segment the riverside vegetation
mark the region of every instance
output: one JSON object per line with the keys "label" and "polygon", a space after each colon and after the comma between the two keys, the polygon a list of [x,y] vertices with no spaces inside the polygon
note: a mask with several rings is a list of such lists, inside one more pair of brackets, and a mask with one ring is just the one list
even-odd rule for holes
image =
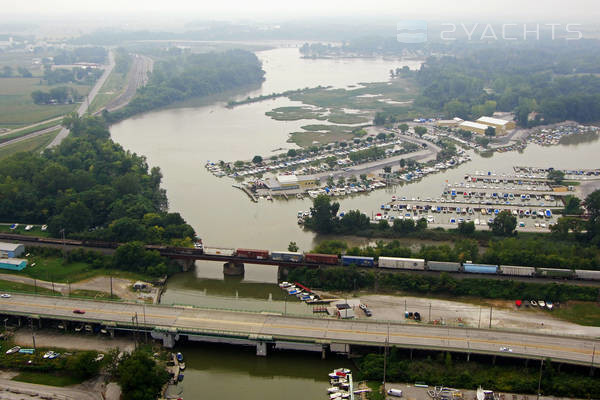
{"label": "riverside vegetation", "polygon": [[136,114],[163,107],[192,98],[216,94],[254,84],[261,83],[264,79],[264,72],[261,63],[254,53],[243,50],[232,50],[199,54],[188,54],[176,48],[172,48],[160,54],[154,65],[154,69],[147,84],[138,90],[135,96],[128,105],[114,112],[105,111],[103,114],[106,120],[111,123],[124,119]]}

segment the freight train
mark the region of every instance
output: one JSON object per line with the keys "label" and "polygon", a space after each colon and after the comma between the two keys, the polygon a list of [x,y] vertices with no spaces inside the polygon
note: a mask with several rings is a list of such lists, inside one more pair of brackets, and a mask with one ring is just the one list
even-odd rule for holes
{"label": "freight train", "polygon": [[[183,247],[173,247],[161,245],[145,245],[146,250],[159,250],[162,255],[175,257],[183,255],[194,256],[208,255],[212,256],[237,257],[240,261],[249,260],[268,260],[311,265],[331,265],[371,267],[394,270],[447,272],[522,277],[533,277],[553,279],[574,279],[600,281],[600,270],[563,269],[551,268],[482,264],[439,261],[431,261],[413,258],[381,257],[370,257],[346,255],[341,256],[328,254],[306,253],[283,251],[274,251],[251,249],[232,249],[203,247],[201,240],[197,239],[193,248]],[[49,244],[95,247],[100,248],[117,248],[121,243],[90,240],[80,240],[37,237],[16,234],[0,233],[0,239]]]}
{"label": "freight train", "polygon": [[600,280],[600,270],[578,270],[547,268],[540,268],[520,266],[498,265],[478,264],[469,262],[461,263],[457,262],[431,261],[413,258],[381,257],[372,257],[345,255],[338,257],[337,255],[325,254],[291,252],[287,251],[275,251],[247,249],[218,249],[206,247],[203,254],[212,255],[220,255],[245,259],[268,260],[320,265],[333,265],[367,267],[372,267],[395,270],[448,272],[523,277],[535,277],[561,279]]}

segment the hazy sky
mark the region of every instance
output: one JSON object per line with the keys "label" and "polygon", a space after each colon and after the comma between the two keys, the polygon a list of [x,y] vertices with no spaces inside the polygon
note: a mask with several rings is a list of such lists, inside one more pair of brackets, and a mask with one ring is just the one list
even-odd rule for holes
{"label": "hazy sky", "polygon": [[424,19],[462,18],[467,19],[479,18],[492,19],[504,18],[512,20],[567,20],[591,21],[600,17],[600,3],[596,0],[417,0],[298,0],[292,1],[278,0],[94,0],[0,0],[0,5],[4,15],[9,14],[61,15],[78,13],[93,14],[105,13],[134,15],[147,14],[184,14],[191,18],[244,17],[255,18],[315,16],[359,16],[363,15],[392,17],[397,16],[418,16]]}

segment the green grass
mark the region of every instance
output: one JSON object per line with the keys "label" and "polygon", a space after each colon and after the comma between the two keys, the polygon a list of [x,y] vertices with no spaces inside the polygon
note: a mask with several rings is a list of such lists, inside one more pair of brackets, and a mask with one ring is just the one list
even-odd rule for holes
{"label": "green grass", "polygon": [[66,373],[55,373],[47,372],[43,373],[37,372],[21,372],[11,380],[30,383],[44,385],[54,386],[61,387],[73,385],[78,384],[83,382],[83,380],[78,379],[73,376]]}
{"label": "green grass", "polygon": [[[79,104],[61,105],[38,105],[34,104],[30,94],[36,90],[49,91],[53,86],[40,84],[40,78],[0,78],[0,127],[11,128],[15,128],[35,123],[66,114],[76,109]],[[74,88],[82,95],[86,95],[92,87],[84,85],[66,84],[60,86],[68,86]]]}
{"label": "green grass", "polygon": [[[64,283],[71,282],[75,282],[101,275],[111,275],[115,277],[119,277],[135,279],[140,279],[143,275],[123,271],[111,270],[100,268],[96,269],[87,263],[81,262],[66,263],[63,258],[55,257],[48,257],[32,256],[28,258],[28,265],[23,271],[7,271],[12,274],[26,276],[37,279]],[[37,265],[31,267],[32,262]],[[149,277],[143,277],[145,280]]]}
{"label": "green grass", "polygon": [[[78,289],[71,291],[70,297],[76,297],[89,298],[107,300],[111,300],[110,293],[93,290]],[[121,298],[113,294],[112,300],[118,300]]]}
{"label": "green grass", "polygon": [[89,112],[93,113],[103,108],[111,101],[120,95],[120,93],[126,88],[128,74],[116,72],[114,68],[113,70],[104,84],[90,105]]}
{"label": "green grass", "polygon": [[54,138],[59,133],[60,129],[25,140],[0,148],[0,160],[4,159],[13,155],[20,152],[33,152],[40,151],[48,145]]}
{"label": "green grass", "polygon": [[14,132],[4,134],[0,136],[0,143],[1,143],[35,132],[52,127],[60,125],[61,120],[55,120],[57,121],[52,121],[44,123],[38,124],[34,126],[24,129],[20,129]]}
{"label": "green grass", "polygon": [[385,400],[386,396],[385,395],[381,393],[381,383],[377,381],[367,381],[367,385],[371,390],[371,392],[367,394],[367,398],[370,400]]}
{"label": "green grass", "polygon": [[600,307],[597,303],[591,302],[579,302],[571,301],[566,304],[561,304],[561,307],[556,309],[551,312],[555,317],[574,323],[587,326],[600,326]]}
{"label": "green grass", "polygon": [[[46,295],[60,295],[60,293],[49,289],[37,287],[37,291],[34,285],[31,285],[20,283],[3,280],[0,280],[0,291],[7,292],[30,293],[34,293]],[[0,270],[0,272],[5,272],[4,270]]]}

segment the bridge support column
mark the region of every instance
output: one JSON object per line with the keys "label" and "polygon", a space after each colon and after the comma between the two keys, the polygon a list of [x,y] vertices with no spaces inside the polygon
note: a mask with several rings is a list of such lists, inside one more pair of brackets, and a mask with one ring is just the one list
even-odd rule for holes
{"label": "bridge support column", "polygon": [[109,329],[109,333],[111,338],[114,338],[115,336],[115,330],[113,329]]}
{"label": "bridge support column", "polygon": [[178,258],[177,263],[181,265],[184,272],[186,272],[190,270],[194,267],[195,263],[195,260],[191,259],[179,259]]}
{"label": "bridge support column", "polygon": [[322,346],[322,350],[321,354],[322,360],[325,360],[326,358],[327,349],[325,345]]}
{"label": "bridge support column", "polygon": [[154,339],[162,340],[163,344],[163,347],[168,348],[173,348],[175,345],[179,335],[175,333],[167,332],[156,331],[152,331],[150,336]]}
{"label": "bridge support column", "polygon": [[287,279],[289,272],[289,268],[284,266],[280,266],[282,265],[278,266],[278,277],[277,275],[278,281],[282,281],[287,280]]}
{"label": "bridge support column", "polygon": [[266,357],[267,355],[267,343],[265,342],[257,342],[256,347],[256,355]]}
{"label": "bridge support column", "polygon": [[470,353],[467,353],[467,362],[470,362]]}
{"label": "bridge support column", "polygon": [[18,317],[17,321],[18,319],[18,326],[21,327],[22,326],[21,317]]}
{"label": "bridge support column", "polygon": [[244,275],[245,271],[244,263],[240,263],[228,262],[223,264],[223,274],[229,276],[239,276]]}
{"label": "bridge support column", "polygon": [[492,361],[492,365],[495,365],[496,363],[496,357],[498,356],[494,355]]}

